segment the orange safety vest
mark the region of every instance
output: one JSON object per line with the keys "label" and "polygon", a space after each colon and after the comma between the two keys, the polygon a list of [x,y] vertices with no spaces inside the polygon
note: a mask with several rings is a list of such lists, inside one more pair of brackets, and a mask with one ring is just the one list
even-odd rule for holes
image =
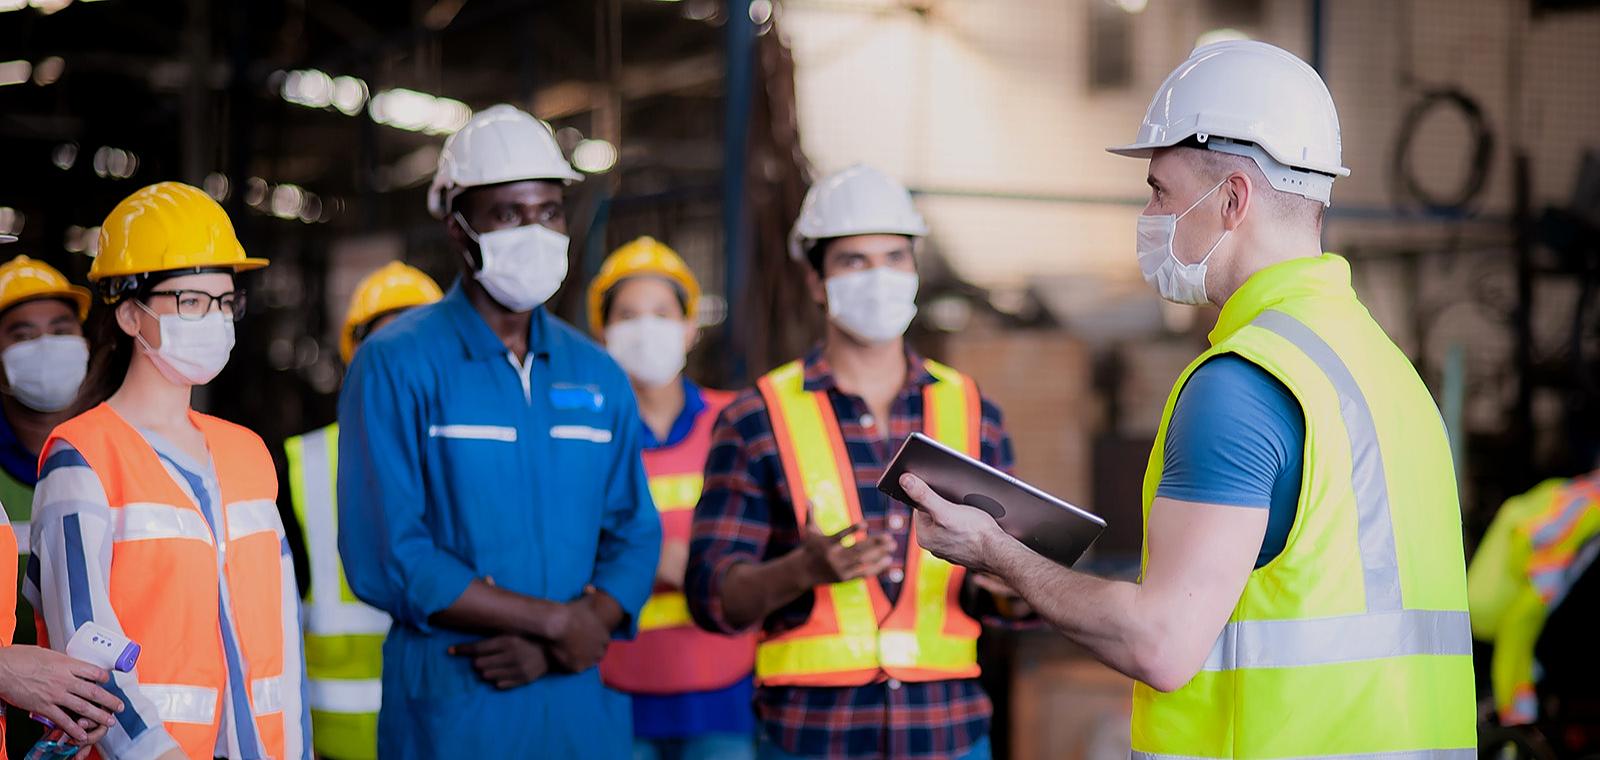
{"label": "orange safety vest", "polygon": [[[760,685],[857,686],[892,678],[910,683],[976,677],[980,671],[976,659],[976,641],[982,626],[962,610],[958,600],[966,571],[934,556],[918,544],[913,522],[904,585],[892,609],[876,579],[857,579],[815,588],[812,614],[802,626],[776,635],[763,634],[757,649],[756,678]],[[863,520],[853,469],[827,392],[804,390],[804,365],[796,360],[760,378],[757,385],[766,402],[798,526],[802,529],[813,519],[821,532],[833,534]],[[980,398],[974,381],[946,366],[927,360],[926,369],[937,380],[923,388],[924,433],[975,458],[979,455],[981,418]]]}
{"label": "orange safety vest", "polygon": [[[274,465],[262,440],[248,429],[193,411],[189,418],[202,433],[212,457],[222,502],[220,537],[214,535],[198,505],[184,493],[143,437],[108,405],[103,404],[58,426],[43,449],[48,453],[59,438],[77,450],[100,480],[113,514],[114,533],[109,578],[110,603],[127,636],[142,646],[137,672],[142,694],[157,705],[165,728],[187,756],[212,758],[221,726],[220,697],[229,680],[219,622],[218,591],[224,583],[232,603],[233,621],[248,671],[246,688],[262,745],[272,758],[286,758],[286,733],[301,715],[284,715],[284,697],[302,686],[286,677],[285,617],[298,610],[298,589],[283,587],[281,546],[285,536],[276,505],[277,485]],[[226,543],[220,579],[217,540]]]}
{"label": "orange safety vest", "polygon": [[[618,642],[609,647],[600,669],[606,684],[625,692],[643,694],[677,694],[726,688],[752,673],[755,654],[755,635],[726,636],[700,631],[692,622],[682,590],[658,585],[638,616],[639,637],[633,642]],[[675,445],[642,452],[652,497],[661,519],[663,543],[686,542],[690,539],[693,511],[701,493],[705,462],[711,446],[711,431],[722,410],[732,401],[733,393],[705,390],[706,403],[687,438]]]}

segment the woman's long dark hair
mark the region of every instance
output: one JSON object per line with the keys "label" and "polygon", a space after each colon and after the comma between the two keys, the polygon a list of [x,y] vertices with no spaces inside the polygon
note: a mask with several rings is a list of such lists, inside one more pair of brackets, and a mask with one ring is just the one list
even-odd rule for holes
{"label": "woman's long dark hair", "polygon": [[122,330],[117,322],[116,312],[121,302],[109,304],[96,297],[85,325],[85,332],[93,349],[86,376],[73,407],[75,414],[80,414],[104,402],[119,389],[126,378],[134,352],[134,339]]}

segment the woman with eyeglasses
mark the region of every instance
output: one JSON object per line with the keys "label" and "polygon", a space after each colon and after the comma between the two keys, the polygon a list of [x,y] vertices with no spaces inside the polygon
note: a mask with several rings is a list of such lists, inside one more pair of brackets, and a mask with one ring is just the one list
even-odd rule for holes
{"label": "woman with eyeglasses", "polygon": [[266,266],[266,260],[247,257],[225,212],[204,192],[187,185],[166,181],[140,190],[115,207],[102,226],[99,253],[88,274],[101,298],[89,320],[96,344],[78,415],[56,428],[46,443],[33,508],[33,548],[25,591],[42,617],[41,642],[61,650],[79,627],[91,621],[123,634],[142,647],[136,673],[116,673],[107,688],[125,704],[96,748],[102,758],[310,758],[296,582],[276,503],[277,485],[273,462],[261,439],[249,430],[191,410],[192,389],[208,383],[224,368],[234,343],[234,323],[244,315],[245,292],[236,282],[237,273]]}

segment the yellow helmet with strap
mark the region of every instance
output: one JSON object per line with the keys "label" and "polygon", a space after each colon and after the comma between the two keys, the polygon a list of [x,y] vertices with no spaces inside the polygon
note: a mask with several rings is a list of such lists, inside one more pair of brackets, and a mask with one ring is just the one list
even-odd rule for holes
{"label": "yellow helmet with strap", "polygon": [[355,289],[340,335],[340,356],[347,365],[352,359],[357,342],[357,331],[378,317],[393,311],[428,304],[439,300],[444,296],[435,281],[420,270],[399,261],[393,261],[364,277]]}
{"label": "yellow helmet with strap", "polygon": [[684,261],[672,248],[648,236],[642,236],[616,249],[604,262],[588,289],[588,313],[591,330],[597,333],[604,329],[604,303],[606,295],[620,282],[631,277],[645,275],[665,278],[680,288],[684,299],[685,316],[690,319],[695,318],[701,290],[699,283]]}
{"label": "yellow helmet with strap", "polygon": [[138,190],[115,206],[102,224],[97,255],[88,276],[91,281],[97,283],[108,300],[113,300],[137,285],[141,275],[179,270],[219,268],[240,272],[268,266],[267,259],[247,257],[230,220],[220,205],[200,189],[179,182],[161,182]]}

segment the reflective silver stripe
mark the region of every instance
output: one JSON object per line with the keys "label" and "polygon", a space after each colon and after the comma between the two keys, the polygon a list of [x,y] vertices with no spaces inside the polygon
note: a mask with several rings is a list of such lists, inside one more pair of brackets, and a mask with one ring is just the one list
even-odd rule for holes
{"label": "reflective silver stripe", "polygon": [[252,707],[256,715],[262,715],[282,712],[284,708],[284,700],[285,678],[281,676],[254,679],[251,684]]}
{"label": "reflective silver stripe", "polygon": [[383,635],[388,632],[391,622],[390,617],[381,611],[360,603],[325,604],[318,602],[305,606],[305,626],[307,635],[324,636],[363,635]]}
{"label": "reflective silver stripe", "polygon": [[1326,618],[1242,621],[1227,624],[1202,667],[1202,671],[1298,667],[1419,655],[1472,655],[1472,645],[1468,612],[1462,611],[1405,610]]}
{"label": "reflective silver stripe", "polygon": [[[342,597],[339,574],[340,562],[337,547],[334,481],[328,429],[324,428],[302,435],[300,461],[302,472],[296,474],[302,478],[300,492],[304,500],[299,506],[305,529],[304,540],[309,554],[310,600],[320,609],[324,602],[335,602]],[[307,630],[318,630],[312,620],[307,619]]]}
{"label": "reflective silver stripe", "polygon": [[158,713],[164,722],[176,722],[209,725],[216,719],[217,691],[210,688],[188,685],[140,683],[138,692],[154,704]]}
{"label": "reflective silver stripe", "polygon": [[309,705],[313,711],[358,714],[376,714],[382,706],[381,681],[377,679],[348,680],[315,679],[308,682]]}
{"label": "reflective silver stripe", "polygon": [[144,540],[188,538],[212,544],[212,533],[203,516],[194,509],[172,505],[146,502],[134,502],[111,508],[114,540],[118,542]]}
{"label": "reflective silver stripe", "polygon": [[250,500],[227,504],[227,532],[230,541],[265,532],[280,536],[283,531],[276,504],[269,500]]}
{"label": "reflective silver stripe", "polygon": [[1351,445],[1352,481],[1357,512],[1359,549],[1362,560],[1367,612],[1372,613],[1403,609],[1402,594],[1389,497],[1378,437],[1371,411],[1358,384],[1346,365],[1326,342],[1302,322],[1281,311],[1268,310],[1259,315],[1251,324],[1277,334],[1296,346],[1322,370],[1337,392],[1341,413]]}
{"label": "reflective silver stripe", "polygon": [[28,555],[31,551],[31,525],[29,521],[19,521],[10,524],[14,533],[19,555]]}
{"label": "reflective silver stripe", "polygon": [[[1478,754],[1476,748],[1415,750],[1337,755],[1307,755],[1298,757],[1319,760],[1476,760]],[[1132,760],[1212,760],[1201,756],[1192,756],[1132,751],[1131,756]],[[1279,760],[1297,760],[1292,757],[1286,757]]]}

